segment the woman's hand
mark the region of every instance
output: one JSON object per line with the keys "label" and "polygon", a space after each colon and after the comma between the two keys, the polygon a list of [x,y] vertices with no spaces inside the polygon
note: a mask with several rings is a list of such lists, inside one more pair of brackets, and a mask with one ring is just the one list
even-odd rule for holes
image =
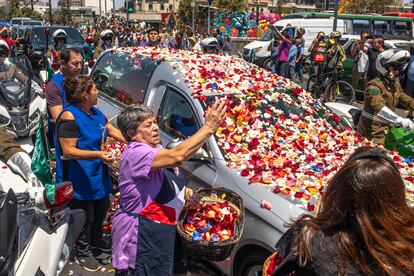
{"label": "woman's hand", "polygon": [[113,160],[113,157],[111,153],[104,151],[100,151],[100,159],[101,159],[105,162],[109,162]]}
{"label": "woman's hand", "polygon": [[206,112],[205,117],[205,126],[209,127],[210,128],[214,131],[220,126],[225,116],[227,108],[226,105],[225,101],[216,99],[216,100],[211,108]]}

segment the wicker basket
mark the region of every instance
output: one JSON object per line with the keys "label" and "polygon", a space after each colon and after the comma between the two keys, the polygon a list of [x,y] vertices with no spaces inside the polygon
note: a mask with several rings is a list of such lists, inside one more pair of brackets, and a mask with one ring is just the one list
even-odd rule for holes
{"label": "wicker basket", "polygon": [[[114,139],[110,137],[108,137],[105,142],[105,132],[107,131],[107,127],[111,121],[117,117],[118,116],[115,116],[108,120],[108,121],[104,128],[102,135],[101,150],[104,151],[108,151],[108,150],[111,146],[111,145],[119,143],[119,142]],[[118,178],[120,163],[120,157],[122,156],[118,155],[120,156],[114,156],[113,160],[109,162],[105,162],[109,169],[109,172],[112,177],[117,180]]]}
{"label": "wicker basket", "polygon": [[244,221],[244,207],[242,198],[232,191],[225,188],[202,188],[197,190],[201,197],[216,194],[220,199],[225,193],[225,199],[228,201],[238,209],[239,213],[235,228],[234,236],[227,240],[214,242],[215,241],[209,241],[203,240],[197,241],[193,241],[191,236],[183,229],[183,225],[188,213],[188,209],[184,208],[180,215],[177,225],[178,232],[181,238],[182,244],[187,255],[194,259],[200,259],[214,261],[224,261],[231,253],[233,248],[239,241],[243,233]]}

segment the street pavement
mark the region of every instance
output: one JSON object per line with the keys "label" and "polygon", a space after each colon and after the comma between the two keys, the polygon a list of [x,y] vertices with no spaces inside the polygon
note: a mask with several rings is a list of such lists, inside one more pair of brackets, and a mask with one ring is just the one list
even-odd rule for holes
{"label": "street pavement", "polygon": [[[103,265],[101,271],[95,272],[89,272],[84,269],[74,261],[69,261],[64,268],[60,275],[63,276],[81,276],[114,275],[115,271],[109,261],[110,259],[110,255],[105,253],[94,252],[96,259]],[[219,271],[217,267],[210,263],[201,261],[193,261],[191,266],[190,271],[185,274],[174,274],[174,276],[224,276],[226,275]]]}

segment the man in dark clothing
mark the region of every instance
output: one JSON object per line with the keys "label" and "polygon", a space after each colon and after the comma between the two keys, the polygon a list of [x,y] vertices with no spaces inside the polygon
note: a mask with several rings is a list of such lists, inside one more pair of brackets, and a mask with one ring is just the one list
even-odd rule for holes
{"label": "man in dark clothing", "polygon": [[368,68],[365,79],[365,85],[367,88],[367,84],[372,80],[377,77],[378,73],[376,67],[376,60],[379,54],[384,51],[383,44],[384,46],[384,39],[380,37],[378,37],[373,40],[372,44],[368,43],[366,43],[363,50],[368,56]]}

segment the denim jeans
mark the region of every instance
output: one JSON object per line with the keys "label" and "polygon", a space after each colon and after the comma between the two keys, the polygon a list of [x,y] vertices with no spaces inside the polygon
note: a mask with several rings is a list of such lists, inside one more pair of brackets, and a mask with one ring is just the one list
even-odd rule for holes
{"label": "denim jeans", "polygon": [[299,77],[299,81],[302,82],[303,82],[303,62],[302,60],[300,61],[296,64],[296,66],[295,70]]}
{"label": "denim jeans", "polygon": [[295,65],[289,65],[289,79],[294,82],[296,82],[296,78]]}
{"label": "denim jeans", "polygon": [[288,73],[287,70],[288,72],[288,63],[284,61],[277,61],[275,70],[277,74],[283,77],[286,77]]}

